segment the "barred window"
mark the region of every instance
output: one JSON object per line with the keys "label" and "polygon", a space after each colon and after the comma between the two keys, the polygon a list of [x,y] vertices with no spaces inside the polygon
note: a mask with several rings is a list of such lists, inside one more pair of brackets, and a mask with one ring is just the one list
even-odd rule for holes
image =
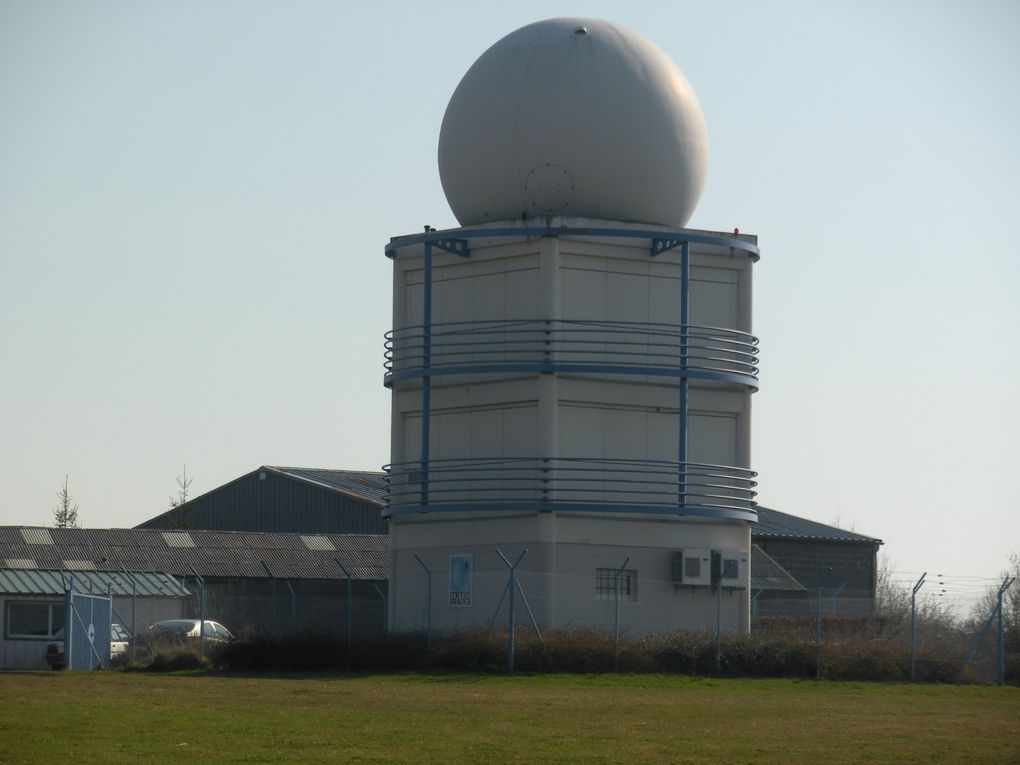
{"label": "barred window", "polygon": [[[596,568],[596,599],[612,601],[616,596],[616,580],[618,569],[606,568]],[[619,601],[629,601],[633,602],[638,600],[637,587],[638,572],[634,570],[625,570],[619,573]]]}

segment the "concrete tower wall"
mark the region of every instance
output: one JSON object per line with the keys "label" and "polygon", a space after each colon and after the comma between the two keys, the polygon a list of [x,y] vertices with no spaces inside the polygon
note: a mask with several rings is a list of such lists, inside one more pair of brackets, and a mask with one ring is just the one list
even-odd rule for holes
{"label": "concrete tower wall", "polygon": [[[681,549],[735,551],[749,557],[751,512],[689,515],[678,507],[676,470],[680,462],[725,466],[710,473],[749,467],[750,395],[755,385],[741,333],[749,332],[753,238],[712,236],[689,248],[688,366],[697,367],[681,392],[680,357],[684,274],[682,250],[678,247],[653,254],[651,238],[577,235],[487,237],[476,227],[468,256],[431,250],[428,276],[423,245],[402,246],[394,267],[394,327],[390,379],[393,390],[391,508],[418,504],[415,512],[396,512],[392,518],[391,623],[395,629],[421,629],[428,596],[423,564],[432,571],[433,624],[439,629],[462,629],[491,619],[507,582],[507,569],[496,548],[512,559],[528,549],[518,573],[535,617],[543,627],[610,626],[611,606],[596,580],[625,561],[637,598],[621,603],[620,617],[631,630],[650,631],[712,624],[717,606],[727,629],[748,628],[747,572],[718,596],[711,586],[682,586],[675,583],[674,553]],[[470,556],[474,569],[472,606],[448,603],[450,556]],[[555,231],[592,222],[554,218],[548,229]],[[710,505],[719,489],[713,476],[701,491]],[[614,223],[618,231],[639,233],[656,227]],[[428,439],[423,441],[423,402],[428,399]],[[698,505],[693,488],[686,503]],[[432,374],[417,374],[424,363]]]}

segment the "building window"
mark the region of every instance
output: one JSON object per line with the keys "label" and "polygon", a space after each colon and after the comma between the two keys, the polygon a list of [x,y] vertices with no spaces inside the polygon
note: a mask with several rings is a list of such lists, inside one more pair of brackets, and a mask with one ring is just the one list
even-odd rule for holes
{"label": "building window", "polygon": [[64,602],[16,601],[7,601],[5,638],[10,639],[49,639],[64,626]]}
{"label": "building window", "polygon": [[[605,568],[596,568],[596,599],[612,601],[616,596],[616,579],[619,569]],[[637,570],[623,570],[619,575],[619,600],[633,602],[638,600],[637,587]]]}

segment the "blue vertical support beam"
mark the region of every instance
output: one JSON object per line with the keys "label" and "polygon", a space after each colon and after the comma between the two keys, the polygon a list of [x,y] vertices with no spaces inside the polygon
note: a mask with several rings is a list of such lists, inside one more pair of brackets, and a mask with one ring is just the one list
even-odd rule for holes
{"label": "blue vertical support beam", "polygon": [[680,332],[680,367],[678,412],[679,432],[678,459],[679,464],[678,483],[678,503],[681,510],[685,509],[687,496],[688,427],[688,380],[687,376],[689,327],[690,319],[690,261],[689,242],[685,241],[681,243]]}
{"label": "blue vertical support beam", "polygon": [[420,458],[421,466],[420,503],[423,510],[427,510],[429,501],[430,422],[431,376],[432,275],[432,261],[433,251],[431,242],[425,242],[424,248],[423,305],[423,356],[421,440]]}
{"label": "blue vertical support beam", "polygon": [[620,578],[632,557],[628,556],[620,567],[615,573],[614,578],[614,657],[613,668],[614,672],[618,672],[619,666],[619,613],[620,591]]}
{"label": "blue vertical support beam", "polygon": [[432,573],[417,554],[413,555],[421,567],[425,570],[427,577],[427,604],[426,627],[427,648],[431,650],[432,624]]}
{"label": "blue vertical support beam", "polygon": [[911,597],[910,636],[911,649],[910,660],[910,678],[911,682],[915,682],[916,656],[916,595],[923,585],[926,577],[926,572],[923,572],[921,576],[913,587]]}

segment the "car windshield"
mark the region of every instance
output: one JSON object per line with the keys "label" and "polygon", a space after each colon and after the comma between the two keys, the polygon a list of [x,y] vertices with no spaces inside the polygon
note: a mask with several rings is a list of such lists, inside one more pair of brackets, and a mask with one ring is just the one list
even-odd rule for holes
{"label": "car windshield", "polygon": [[189,620],[175,620],[171,621],[161,622],[152,626],[152,630],[158,632],[166,632],[180,634],[186,634],[192,631],[196,627],[196,622]]}

